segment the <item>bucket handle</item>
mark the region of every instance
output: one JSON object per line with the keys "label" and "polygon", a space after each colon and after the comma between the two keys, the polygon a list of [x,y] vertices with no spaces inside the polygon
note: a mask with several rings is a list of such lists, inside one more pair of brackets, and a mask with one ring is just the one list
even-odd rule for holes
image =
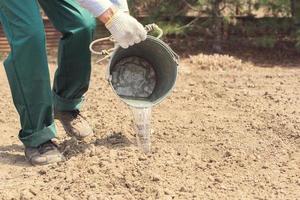
{"label": "bucket handle", "polygon": [[[89,47],[90,51],[94,54],[103,56],[104,57],[99,60],[95,62],[98,63],[99,63],[105,60],[110,58],[112,54],[117,48],[118,47],[109,48],[111,49],[106,49],[99,51],[97,51],[93,48],[95,44],[100,43],[106,41],[116,42],[112,36],[111,34],[111,36],[102,38],[95,40],[91,43]],[[157,31],[158,33],[157,39],[160,39],[163,35],[163,31],[159,26],[154,23],[153,24],[149,24],[145,26],[145,29],[148,33],[152,31]]]}

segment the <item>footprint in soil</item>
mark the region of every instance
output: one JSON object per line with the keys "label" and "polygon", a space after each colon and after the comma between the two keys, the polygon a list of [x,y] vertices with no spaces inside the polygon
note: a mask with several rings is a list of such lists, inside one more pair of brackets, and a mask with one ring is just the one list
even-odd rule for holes
{"label": "footprint in soil", "polygon": [[70,158],[79,154],[83,153],[86,148],[87,148],[86,145],[89,145],[83,141],[78,141],[78,140],[74,138],[70,138],[72,139],[65,140],[61,143],[59,147],[60,150],[67,159],[71,159]]}
{"label": "footprint in soil", "polygon": [[122,147],[131,146],[133,144],[125,135],[120,132],[114,132],[109,134],[105,137],[100,139],[100,138],[97,139],[95,143],[96,146],[105,146],[109,148],[118,148]]}
{"label": "footprint in soil", "polygon": [[29,165],[26,161],[24,154],[24,148],[22,145],[12,144],[13,145],[1,146],[0,147],[0,163],[3,164],[7,164],[15,166],[20,166],[24,167],[25,166],[29,166]]}
{"label": "footprint in soil", "polygon": [[105,146],[106,148],[113,149],[125,147],[130,146],[133,144],[125,135],[120,132],[113,132],[102,138],[98,138],[94,141],[91,142],[79,141],[74,138],[68,139],[70,140],[65,140],[60,146],[60,151],[63,152],[64,156],[68,159],[69,159],[80,154],[83,154],[89,152],[93,152],[96,146]]}

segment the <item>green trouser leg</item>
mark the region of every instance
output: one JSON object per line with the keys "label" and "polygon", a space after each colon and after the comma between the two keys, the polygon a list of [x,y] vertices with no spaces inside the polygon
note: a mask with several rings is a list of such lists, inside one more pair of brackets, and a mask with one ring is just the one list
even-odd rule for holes
{"label": "green trouser leg", "polygon": [[19,134],[19,137],[25,146],[30,146],[35,147],[55,137],[55,127],[53,123],[52,110],[52,98],[46,53],[45,44],[45,35],[42,21],[36,1],[32,0],[0,0],[0,20],[11,47],[11,52],[4,64],[8,79],[10,85],[14,103],[20,116],[21,125],[22,129]]}
{"label": "green trouser leg", "polygon": [[57,30],[59,30],[63,35],[60,41],[58,56],[58,68],[55,74],[53,90],[54,102],[54,109],[61,111],[70,111],[79,109],[82,102],[84,93],[88,90],[91,71],[91,54],[89,50],[89,45],[92,40],[93,34],[95,27],[95,20],[89,12],[80,7],[76,0],[38,0],[41,6]]}

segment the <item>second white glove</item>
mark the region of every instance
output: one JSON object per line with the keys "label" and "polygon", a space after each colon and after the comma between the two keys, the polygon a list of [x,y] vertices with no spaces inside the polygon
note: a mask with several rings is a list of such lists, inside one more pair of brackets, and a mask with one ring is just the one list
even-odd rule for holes
{"label": "second white glove", "polygon": [[128,48],[128,47],[138,43],[145,40],[147,37],[147,32],[141,23],[138,22],[135,18],[124,12],[120,11],[118,11],[109,22],[105,24],[106,28],[109,30],[113,37],[119,45],[123,48]]}

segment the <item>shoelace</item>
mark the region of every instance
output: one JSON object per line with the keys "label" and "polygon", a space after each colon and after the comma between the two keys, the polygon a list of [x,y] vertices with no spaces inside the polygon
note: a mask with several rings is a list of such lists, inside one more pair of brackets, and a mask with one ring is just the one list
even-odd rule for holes
{"label": "shoelace", "polygon": [[75,121],[82,122],[82,120],[86,120],[86,118],[82,115],[81,115],[79,110],[73,110],[75,111],[71,111],[72,116]]}

